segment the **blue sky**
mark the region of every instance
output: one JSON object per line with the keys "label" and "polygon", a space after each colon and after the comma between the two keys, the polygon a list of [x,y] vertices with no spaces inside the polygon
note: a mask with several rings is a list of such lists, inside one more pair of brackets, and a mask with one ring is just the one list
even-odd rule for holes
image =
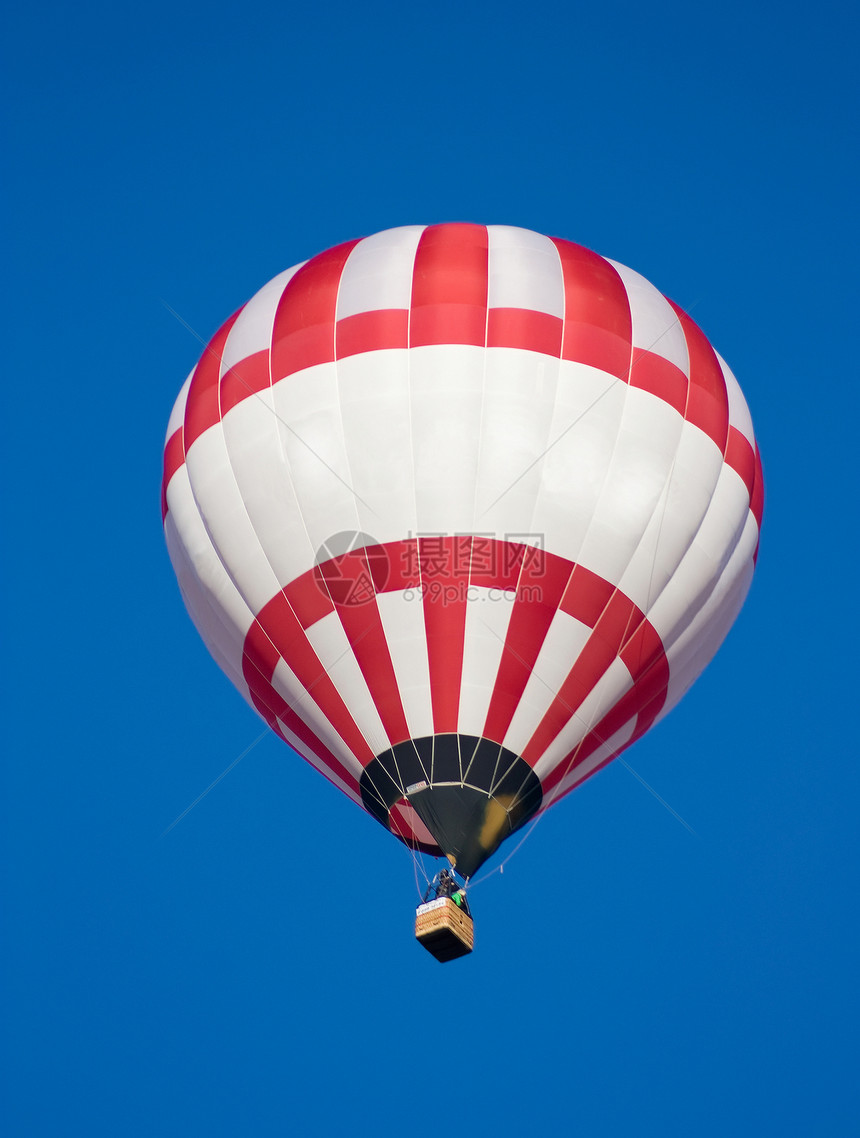
{"label": "blue sky", "polygon": [[[830,1],[816,6],[460,4],[298,7],[251,2],[244,5],[33,5],[6,18],[7,386],[5,789],[3,793],[6,1132],[17,1136],[437,1134],[445,1118],[476,1135],[850,1135],[857,1121],[857,772],[855,735],[856,385],[851,338],[856,320],[856,16]],[[690,312],[737,374],[754,414],[768,491],[759,569],[745,610],[717,659],[677,710],[624,757],[672,811],[617,762],[546,816],[511,862],[472,893],[479,947],[472,957],[442,969],[412,941],[413,863],[399,845],[274,739],[264,738],[169,832],[168,826],[259,737],[261,726],[209,659],[182,607],[160,534],[159,487],[162,436],[177,389],[208,335],[274,273],[338,242],[394,225],[445,220],[508,223],[572,239],[637,269]]]}

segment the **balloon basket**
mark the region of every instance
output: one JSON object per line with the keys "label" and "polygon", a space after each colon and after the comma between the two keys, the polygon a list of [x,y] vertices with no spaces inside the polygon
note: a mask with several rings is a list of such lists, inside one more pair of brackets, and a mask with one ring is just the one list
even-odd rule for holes
{"label": "balloon basket", "polygon": [[439,962],[447,962],[472,952],[474,943],[473,920],[449,898],[438,898],[417,907],[416,914],[415,937]]}

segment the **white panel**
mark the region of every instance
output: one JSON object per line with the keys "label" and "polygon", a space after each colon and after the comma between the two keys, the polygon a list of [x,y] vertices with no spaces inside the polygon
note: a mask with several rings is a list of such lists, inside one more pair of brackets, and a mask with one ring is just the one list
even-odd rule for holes
{"label": "white panel", "polygon": [[538,466],[541,472],[539,492],[530,528],[545,535],[547,549],[572,561],[579,560],[581,546],[595,512],[610,465],[628,391],[627,384],[594,368],[579,363],[561,361],[558,394],[546,453]]}
{"label": "white panel", "polygon": [[[241,666],[241,647],[253,622],[253,615],[223,566],[200,516],[189,482],[187,469],[183,464],[172,478],[167,491],[169,510],[165,520],[165,532],[171,557],[180,551],[196,581],[196,589],[229,631],[231,641],[239,646],[239,656],[234,666]],[[186,587],[190,595],[195,591],[190,581]],[[207,634],[200,630],[208,643]]]}
{"label": "white panel", "polygon": [[413,269],[416,250],[425,226],[409,226],[386,230],[360,241],[349,254],[342,273],[338,294],[336,316],[338,320],[361,312],[384,309],[410,309]]}
{"label": "white panel", "polygon": [[229,333],[225,342],[221,366],[221,375],[243,359],[257,352],[270,349],[275,314],[285,287],[303,265],[299,264],[282,272],[256,293],[241,311]]}
{"label": "white panel", "polygon": [[626,745],[634,732],[636,724],[636,716],[613,735],[565,778],[545,801],[542,809],[546,809],[556,801],[567,791],[582,782],[598,767],[607,759]]}
{"label": "white panel", "polygon": [[562,318],[565,310],[564,283],[558,250],[550,239],[532,231],[514,227],[492,225],[487,227],[489,242],[488,286],[488,306],[537,310]]}
{"label": "white panel", "polygon": [[214,660],[247,701],[251,703],[250,693],[242,674],[243,640],[235,628],[228,625],[200,584],[183,546],[170,520],[165,529],[165,536],[172,565],[176,574],[182,599],[194,625]]}
{"label": "white panel", "polygon": [[[326,747],[350,770],[359,778],[363,769],[349,748],[315,702],[313,690],[309,693],[283,659],[279,659],[274,671],[271,682],[274,689]],[[319,765],[318,759],[313,765]]]}
{"label": "white panel", "polygon": [[165,444],[172,436],[176,430],[183,426],[188,393],[193,376],[196,370],[196,366],[188,376],[182,386],[175,402],[170,416],[165,437]]}
{"label": "white panel", "polygon": [[[697,428],[684,422],[666,493],[656,505],[649,528],[643,538],[637,558],[621,578],[635,602],[649,614],[664,589],[673,590],[675,573],[692,545],[712,502],[718,481],[724,469],[720,452],[713,442]],[[652,556],[656,550],[658,554],[653,575],[648,566],[649,550]]]}
{"label": "white panel", "polygon": [[683,432],[683,419],[662,401],[647,392],[628,387],[610,466],[589,527],[578,554],[581,563],[610,582],[618,583],[634,556],[658,508],[675,465],[675,457]]}
{"label": "white panel", "polygon": [[377,595],[377,604],[411,737],[420,738],[433,734],[433,725],[428,656],[422,599],[419,590],[408,590],[404,592],[388,592]]}
{"label": "white panel", "polygon": [[628,294],[633,326],[632,342],[635,349],[651,352],[668,360],[689,377],[689,353],[683,329],[674,310],[664,296],[648,281],[638,273],[614,261],[609,261],[619,274]]}
{"label": "white panel", "polygon": [[478,459],[481,435],[481,413],[485,349],[466,345],[436,345],[410,349],[410,383],[412,398],[412,429],[417,510],[417,531],[421,534],[471,532],[474,525]]}
{"label": "white panel", "polygon": [[648,526],[618,583],[619,590],[634,602],[646,614],[658,596],[669,583],[677,560],[677,549],[673,549],[668,542],[663,541],[664,524],[673,489],[673,475],[671,474],[656,505]]}
{"label": "white panel", "polygon": [[279,584],[261,548],[241,496],[226,452],[224,434],[221,424],[216,423],[195,440],[187,454],[186,467],[197,506],[215,549],[249,608],[256,614],[279,589]]}
{"label": "white panel", "polygon": [[470,586],[467,603],[458,729],[461,733],[482,736],[494,684],[498,671],[516,593]]}
{"label": "white panel", "polygon": [[360,529],[359,517],[343,435],[336,364],[327,362],[286,377],[274,385],[276,420],[281,446],[287,462],[299,507],[311,546],[316,550],[331,536],[342,531]]}
{"label": "white panel", "polygon": [[667,700],[660,714],[661,719],[676,704],[707,665],[720,646],[741,608],[751,583],[754,567],[752,558],[758,537],[758,530],[753,516],[748,514],[743,534],[715,587],[693,617],[667,645],[667,656],[670,666],[670,680]]}
{"label": "white panel", "polygon": [[[684,422],[668,405],[644,392],[631,392],[631,407],[635,407],[646,439],[650,433],[656,446],[658,441],[666,459],[671,458],[659,498],[655,501],[648,524],[620,577],[615,578],[621,590],[647,613],[669,581],[696,535],[712,500],[718,478],[723,476],[723,468],[718,449],[700,430]],[[611,566],[600,562],[593,564],[584,550],[583,557],[588,567],[600,572],[599,565],[608,570]]]}
{"label": "white panel", "polygon": [[588,626],[559,610],[554,617],[503,743],[517,754],[521,754],[539,725],[592,633]]}
{"label": "white panel", "polygon": [[534,765],[535,772],[541,780],[558,765],[567,761],[567,757],[576,746],[600,721],[632,686],[633,682],[629,672],[620,659],[615,659],[567,724]]}
{"label": "white panel", "polygon": [[700,610],[713,590],[741,538],[750,516],[746,491],[738,475],[728,467],[721,467],[721,476],[714,490],[705,515],[692,541],[666,587],[653,603],[647,616],[665,645],[674,641]]}
{"label": "white panel", "polygon": [[724,360],[716,353],[726,383],[729,405],[729,418],[730,424],[743,434],[755,451],[755,442],[752,419],[745,399],[735,376]]}
{"label": "white panel", "polygon": [[745,485],[739,475],[730,467],[724,466],[714,491],[710,506],[696,535],[695,544],[701,548],[715,564],[721,567],[725,565],[739,540],[749,516],[749,496]]}
{"label": "white panel", "polygon": [[331,612],[306,630],[306,635],[322,665],[344,702],[371,750],[376,754],[389,747],[389,741],[368,687],[342,625],[336,612]]}
{"label": "white panel", "polygon": [[356,506],[360,529],[372,534],[380,543],[404,539],[418,531],[412,447],[411,395],[409,383],[409,352],[404,349],[372,352],[344,358],[337,363],[338,391],[351,484],[357,496]]}
{"label": "white panel", "polygon": [[278,726],[289,746],[316,769],[328,778],[353,801],[363,808],[363,804],[359,795],[350,787],[340,779],[336,773],[332,771],[291,731],[289,727],[278,719]]}
{"label": "white panel", "polygon": [[559,377],[559,360],[516,349],[494,348],[487,350],[484,401],[482,414],[475,525],[475,532],[492,535],[503,540],[510,534],[524,534],[530,532],[542,475],[542,456],[550,442]]}
{"label": "white panel", "polygon": [[749,590],[753,573],[753,563],[749,562],[743,575],[733,580],[731,590],[721,596],[719,606],[712,611],[709,605],[707,614],[710,619],[706,620],[704,609],[693,627],[685,633],[682,644],[678,648],[679,660],[671,659],[671,676],[666,701],[658,717],[658,721],[671,711],[705,670],[721,646],[743,605]]}
{"label": "white panel", "polygon": [[256,396],[242,401],[229,411],[223,419],[223,429],[233,473],[258,543],[264,551],[281,588],[313,566],[316,549],[305,529],[304,519],[293,487],[289,466],[279,438],[279,425],[274,412],[272,391],[267,389]]}
{"label": "white panel", "polygon": [[184,558],[180,545],[174,535],[172,543],[168,542],[173,566],[176,573],[182,600],[195,627],[214,661],[247,702],[253,707],[250,693],[241,671],[241,648],[237,655],[235,644],[228,630],[200,590],[189,564]]}

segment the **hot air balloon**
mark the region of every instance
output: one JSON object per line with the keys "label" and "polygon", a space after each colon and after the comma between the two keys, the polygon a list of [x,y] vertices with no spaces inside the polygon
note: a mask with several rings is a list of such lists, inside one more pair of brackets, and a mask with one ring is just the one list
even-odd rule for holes
{"label": "hot air balloon", "polygon": [[336,246],[276,276],[216,332],[179,393],[166,434],[162,504],[168,549],[188,611],[215,660],[272,731],[409,848],[447,857],[460,876],[469,879],[505,839],[628,748],[675,705],[721,645],[748,592],[757,554],[763,499],[761,464],[748,409],[736,379],[693,321],[639,274],[574,243],[515,227],[441,224],[397,228]]}

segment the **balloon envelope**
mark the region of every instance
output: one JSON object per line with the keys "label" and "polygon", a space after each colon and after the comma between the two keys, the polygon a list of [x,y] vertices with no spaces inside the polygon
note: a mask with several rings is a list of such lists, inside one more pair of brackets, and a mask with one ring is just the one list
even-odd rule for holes
{"label": "balloon envelope", "polygon": [[734,376],[690,318],[637,273],[570,242],[511,227],[448,224],[399,228],[340,245],[278,275],[218,330],[180,392],[167,431],[162,506],[168,547],[187,608],[216,661],[276,734],[406,844],[450,857],[467,877],[520,825],[562,797],[636,740],[674,705],[713,656],[744,601],[755,563],[763,497],[761,466],[747,407]]}

